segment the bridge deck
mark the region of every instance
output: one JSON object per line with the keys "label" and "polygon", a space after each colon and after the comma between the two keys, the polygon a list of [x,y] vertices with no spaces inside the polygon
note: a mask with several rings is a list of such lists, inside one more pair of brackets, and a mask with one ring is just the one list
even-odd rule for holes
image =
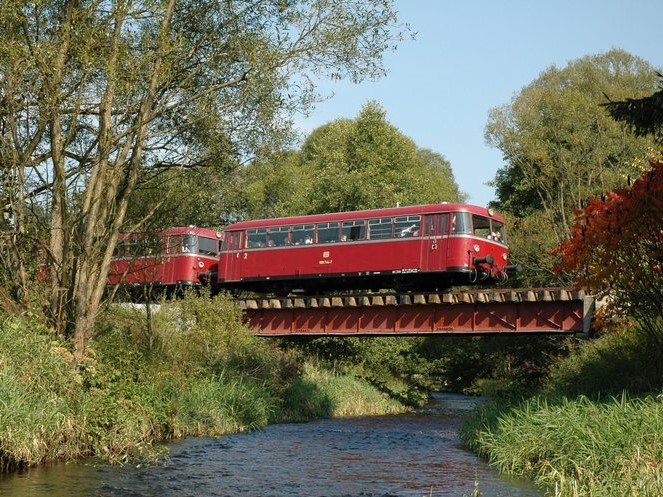
{"label": "bridge deck", "polygon": [[239,303],[245,311],[247,322],[256,334],[263,336],[322,335],[448,335],[524,333],[570,334],[589,333],[594,300],[583,292],[565,288],[542,288],[538,289],[502,289],[458,291],[442,293],[391,295],[379,295],[243,300]]}

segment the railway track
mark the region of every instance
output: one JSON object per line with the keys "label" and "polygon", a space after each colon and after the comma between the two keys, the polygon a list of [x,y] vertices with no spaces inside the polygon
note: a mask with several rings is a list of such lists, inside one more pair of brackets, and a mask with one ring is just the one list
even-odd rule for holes
{"label": "railway track", "polygon": [[566,287],[547,287],[531,289],[482,289],[460,290],[441,292],[421,292],[394,294],[368,293],[339,294],[339,295],[271,297],[245,297],[236,299],[242,309],[273,309],[334,307],[381,306],[442,305],[486,303],[576,301],[592,297],[584,291]]}

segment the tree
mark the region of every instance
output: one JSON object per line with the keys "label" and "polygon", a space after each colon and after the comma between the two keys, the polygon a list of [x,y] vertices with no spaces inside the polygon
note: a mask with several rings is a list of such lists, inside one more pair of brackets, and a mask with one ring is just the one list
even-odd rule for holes
{"label": "tree", "polygon": [[451,171],[448,163],[441,155],[434,158],[439,162],[433,162],[434,153],[420,151],[412,140],[406,137],[385,119],[385,113],[375,102],[368,102],[353,121],[338,121],[314,131],[307,140],[302,149],[304,163],[309,165],[314,172],[313,195],[310,208],[312,212],[324,212],[383,207],[405,204],[447,201],[457,200],[460,195],[452,175],[446,176]]}
{"label": "tree", "polygon": [[368,102],[354,120],[337,120],[313,131],[302,147],[302,159],[304,166],[311,169],[312,182],[309,194],[309,213],[342,211],[412,204],[462,200],[464,196],[455,182],[449,162],[442,156],[431,151],[418,149],[415,143],[386,121],[385,113],[375,102]]}
{"label": "tree", "polygon": [[309,170],[302,164],[301,155],[295,151],[288,152],[275,152],[264,158],[255,161],[240,170],[234,189],[239,197],[238,217],[245,219],[252,219],[270,217],[280,217],[300,214],[307,211],[311,179]]}
{"label": "tree", "polygon": [[[514,217],[511,234],[513,255],[527,266],[539,270],[530,283],[541,284],[551,281],[552,268],[547,253],[567,238],[574,208],[581,208],[586,199],[624,184],[627,176],[637,174],[639,165],[635,158],[644,157],[653,140],[647,137],[636,137],[627,133],[624,125],[613,121],[603,107],[607,94],[616,99],[649,94],[655,86],[654,72],[649,64],[621,50],[612,50],[604,54],[586,57],[572,62],[562,69],[550,67],[512,99],[511,104],[492,109],[486,129],[486,141],[503,151],[506,165],[499,170],[493,183],[498,197],[493,206]],[[516,251],[518,245],[529,248],[529,254]]]}
{"label": "tree", "polygon": [[608,94],[607,97],[611,100],[604,105],[612,117],[617,121],[623,122],[629,125],[634,132],[636,136],[643,136],[652,135],[660,145],[663,140],[663,74],[656,72],[659,79],[658,90],[654,94],[640,98],[628,98],[622,101],[613,101]]}
{"label": "tree", "polygon": [[653,163],[651,168],[626,187],[616,189],[599,198],[592,199],[584,208],[577,211],[570,239],[561,244],[557,251],[561,257],[557,271],[565,270],[574,274],[576,285],[594,290],[599,298],[608,297],[609,310],[626,314],[635,320],[663,346],[663,163]]}
{"label": "tree", "polygon": [[50,271],[49,315],[56,332],[71,335],[78,355],[83,355],[101,303],[110,260],[138,180],[146,169],[201,167],[213,159],[214,144],[220,145],[222,157],[245,157],[278,139],[293,110],[307,107],[315,100],[313,77],[349,78],[354,81],[382,75],[381,56],[402,35],[390,0],[289,0],[240,0],[221,2],[214,0],[122,0],[102,1],[7,0],[0,3],[0,107],[2,195],[13,215],[5,247],[15,253],[9,270],[16,275],[15,297],[20,300],[27,290],[27,278],[21,274],[29,257],[14,240],[25,239],[31,201],[45,211],[43,231],[48,233],[47,255]]}

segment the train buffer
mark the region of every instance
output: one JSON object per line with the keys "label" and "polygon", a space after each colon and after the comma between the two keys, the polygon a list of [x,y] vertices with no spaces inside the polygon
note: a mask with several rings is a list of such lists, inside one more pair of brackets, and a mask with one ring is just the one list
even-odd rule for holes
{"label": "train buffer", "polygon": [[442,293],[423,293],[392,295],[373,294],[337,296],[246,299],[238,301],[245,313],[247,325],[258,335],[277,337],[304,335],[308,336],[389,335],[393,336],[424,335],[537,334],[572,334],[589,337],[594,309],[594,298],[586,292],[569,288],[539,288],[535,289],[498,289],[453,291]]}

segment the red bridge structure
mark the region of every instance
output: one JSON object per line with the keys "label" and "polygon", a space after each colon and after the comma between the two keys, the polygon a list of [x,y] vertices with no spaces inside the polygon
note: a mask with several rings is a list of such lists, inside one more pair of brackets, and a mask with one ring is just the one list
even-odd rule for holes
{"label": "red bridge structure", "polygon": [[595,304],[593,297],[580,290],[565,288],[540,288],[536,289],[493,289],[393,295],[376,294],[290,298],[256,299],[240,300],[240,306],[244,309],[247,323],[257,335],[277,337],[298,336],[437,335],[524,334],[576,334],[589,336]]}

